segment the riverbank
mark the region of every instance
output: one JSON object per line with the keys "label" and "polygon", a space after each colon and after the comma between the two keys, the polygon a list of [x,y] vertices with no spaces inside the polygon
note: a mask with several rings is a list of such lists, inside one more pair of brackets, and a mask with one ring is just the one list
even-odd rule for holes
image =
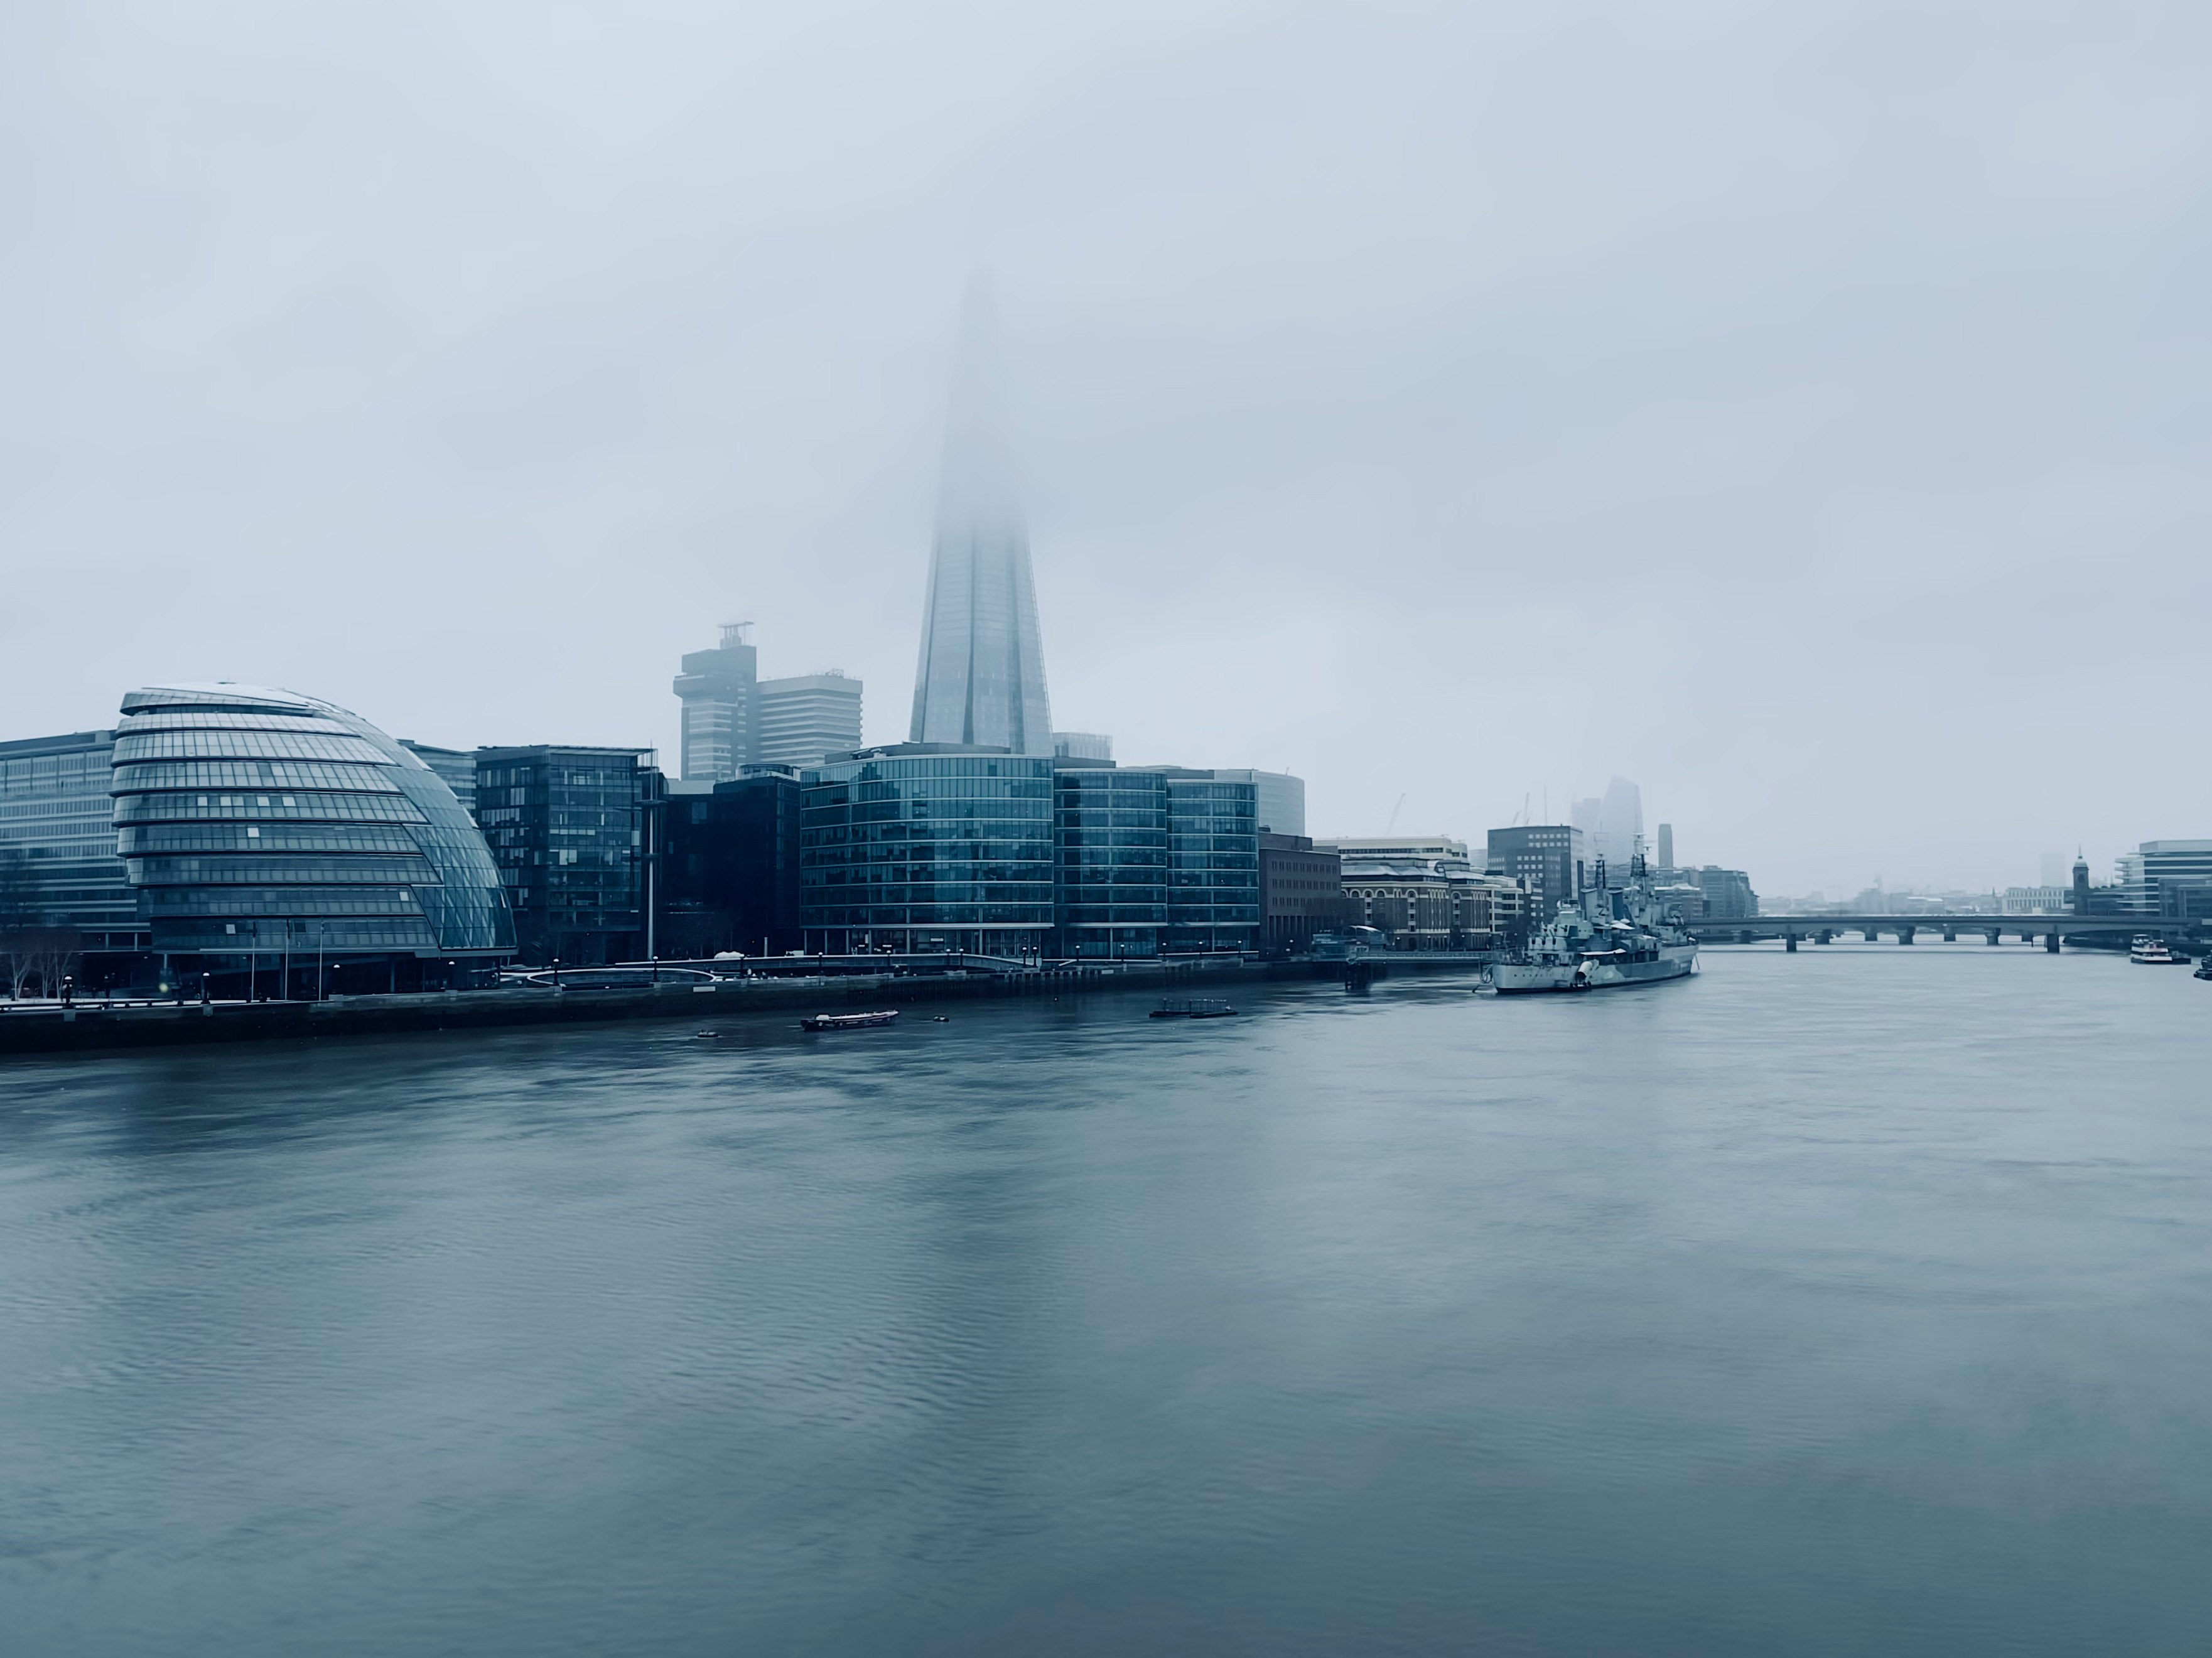
{"label": "riverbank", "polygon": [[[99,1004],[14,1005],[0,1010],[0,1054],[129,1049],[152,1047],[532,1025],[613,1023],[640,1019],[798,1017],[809,1012],[975,998],[1070,995],[1104,991],[1182,993],[1192,987],[1343,977],[1345,963],[1296,960],[1215,964],[1123,963],[1012,974],[858,974],[832,976],[726,977],[706,985],[690,981],[617,987],[503,987],[494,989],[334,997],[320,1001]],[[1464,958],[1429,962],[1414,951],[1363,963],[1369,978],[1399,972],[1475,972]]]}

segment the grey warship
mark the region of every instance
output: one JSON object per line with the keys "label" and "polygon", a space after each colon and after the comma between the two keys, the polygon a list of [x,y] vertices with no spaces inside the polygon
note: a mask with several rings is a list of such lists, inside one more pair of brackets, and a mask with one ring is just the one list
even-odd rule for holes
{"label": "grey warship", "polygon": [[1577,903],[1561,902],[1553,918],[1532,935],[1526,949],[1484,969],[1485,987],[1499,995],[1544,993],[1571,993],[1657,982],[1689,976],[1696,971],[1698,943],[1682,926],[1679,912],[1655,896],[1640,842],[1626,883],[1610,886],[1600,859],[1595,881]]}

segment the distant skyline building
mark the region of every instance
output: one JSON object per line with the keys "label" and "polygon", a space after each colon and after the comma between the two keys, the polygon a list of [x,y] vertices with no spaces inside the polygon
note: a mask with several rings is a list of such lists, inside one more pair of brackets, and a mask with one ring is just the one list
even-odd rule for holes
{"label": "distant skyline building", "polygon": [[1110,762],[1113,757],[1113,740],[1109,734],[1058,731],[1053,734],[1053,751],[1054,758]]}
{"label": "distant skyline building", "polygon": [[981,284],[971,287],[963,310],[959,361],[948,424],[909,738],[914,743],[1000,747],[1015,755],[1053,758],[1054,748],[1029,545],[997,380],[989,301]]}
{"label": "distant skyline building", "polygon": [[861,682],[832,668],[822,673],[762,681],[757,683],[758,726],[754,753],[743,763],[801,767],[818,765],[831,753],[848,752],[861,747]]}
{"label": "distant skyline building", "polygon": [[1597,829],[1591,848],[1593,856],[1605,861],[1609,878],[1627,874],[1643,829],[1640,790],[1634,781],[1617,776],[1611,779],[1601,803]]}
{"label": "distant skyline building", "polygon": [[1674,866],[1673,827],[1671,823],[1662,823],[1657,826],[1657,867],[1663,870],[1672,870]]}
{"label": "distant skyline building", "polygon": [[757,649],[750,641],[750,622],[723,623],[719,644],[712,649],[684,654],[673,689],[682,705],[679,762],[683,780],[712,782],[735,777],[739,766],[754,758],[758,739]]}
{"label": "distant skyline building", "polygon": [[1602,797],[1588,797],[1572,801],[1571,815],[1573,826],[1583,833],[1587,854],[1593,862],[1601,859],[1607,866],[1609,875],[1626,872],[1643,829],[1640,791],[1634,781],[1614,775]]}
{"label": "distant skyline building", "polygon": [[848,752],[861,745],[862,682],[833,668],[820,673],[767,680],[758,678],[757,649],[750,641],[751,623],[723,623],[717,647],[684,654],[672,688],[683,704],[678,765],[682,781],[708,785],[733,779],[751,764],[814,765],[833,752]]}
{"label": "distant skyline building", "polygon": [[1681,872],[1686,880],[1697,885],[1703,894],[1702,917],[1706,920],[1749,919],[1759,914],[1759,899],[1746,872],[1709,865]]}

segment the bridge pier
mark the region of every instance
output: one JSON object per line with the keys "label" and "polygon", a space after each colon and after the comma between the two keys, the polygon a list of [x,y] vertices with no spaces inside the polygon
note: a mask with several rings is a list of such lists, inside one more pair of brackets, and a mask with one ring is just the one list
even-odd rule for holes
{"label": "bridge pier", "polygon": [[1899,945],[1909,945],[1913,944],[1916,929],[1908,923],[1899,926],[1897,930],[1898,939]]}
{"label": "bridge pier", "polygon": [[1820,929],[1816,935],[1815,943],[1824,945],[1832,943],[1833,934],[1832,929]]}
{"label": "bridge pier", "polygon": [[1947,926],[1943,931],[1943,941],[1947,943],[1955,943],[1957,939],[1957,932],[1955,927]]}
{"label": "bridge pier", "polygon": [[1796,953],[1798,950],[1798,937],[1793,930],[1784,933],[1785,953]]}
{"label": "bridge pier", "polygon": [[1865,942],[1870,944],[1877,943],[1879,939],[1879,928],[1870,926],[1863,929]]}
{"label": "bridge pier", "polygon": [[2061,952],[2060,935],[2056,930],[2045,934],[2045,945],[2048,953],[2056,954]]}
{"label": "bridge pier", "polygon": [[1989,929],[1985,936],[1989,945],[1995,946],[2001,942],[2001,934],[1999,929]]}

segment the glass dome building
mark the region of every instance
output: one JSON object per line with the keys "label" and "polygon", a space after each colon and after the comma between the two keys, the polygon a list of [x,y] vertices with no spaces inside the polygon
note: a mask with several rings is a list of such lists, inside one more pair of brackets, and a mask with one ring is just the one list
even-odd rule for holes
{"label": "glass dome building", "polygon": [[172,983],[204,973],[216,994],[314,996],[327,993],[440,988],[475,982],[514,951],[514,922],[486,842],[446,783],[418,758],[358,715],[320,700],[277,689],[222,683],[147,687],[124,697],[112,755],[112,790],[120,855]]}

